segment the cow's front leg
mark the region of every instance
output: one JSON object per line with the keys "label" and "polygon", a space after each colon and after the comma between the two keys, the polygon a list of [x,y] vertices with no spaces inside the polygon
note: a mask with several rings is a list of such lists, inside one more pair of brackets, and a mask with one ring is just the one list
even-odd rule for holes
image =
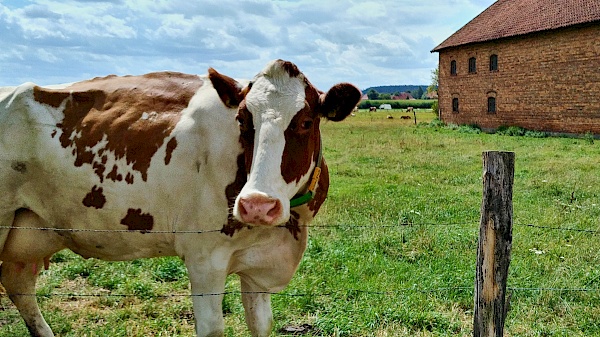
{"label": "cow's front leg", "polygon": [[262,337],[269,336],[272,328],[273,319],[271,305],[271,298],[270,293],[257,286],[247,277],[240,275],[242,296],[242,300],[245,310],[245,318],[249,329],[253,337]]}
{"label": "cow's front leg", "polygon": [[210,257],[201,261],[195,258],[196,263],[191,259],[186,258],[186,264],[188,271],[191,285],[193,308],[196,324],[196,332],[198,337],[222,337],[224,334],[224,323],[222,309],[222,303],[227,275],[226,266],[226,262],[222,267],[223,269],[212,264]]}

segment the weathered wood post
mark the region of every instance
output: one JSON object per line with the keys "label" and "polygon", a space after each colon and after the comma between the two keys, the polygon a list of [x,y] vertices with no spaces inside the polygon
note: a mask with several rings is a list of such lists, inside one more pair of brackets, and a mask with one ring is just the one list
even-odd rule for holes
{"label": "weathered wood post", "polygon": [[474,306],[474,337],[502,337],[508,304],[505,300],[508,270],[512,243],[512,220],[513,215],[512,202],[512,192],[513,188],[515,155],[513,152],[505,152],[489,151],[483,153],[483,194],[481,210],[480,231],[476,268]]}

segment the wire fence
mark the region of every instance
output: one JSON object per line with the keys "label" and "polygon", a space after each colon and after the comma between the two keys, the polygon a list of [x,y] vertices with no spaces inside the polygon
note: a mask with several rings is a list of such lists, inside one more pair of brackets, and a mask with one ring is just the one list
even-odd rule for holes
{"label": "wire fence", "polygon": [[[194,230],[165,230],[131,229],[111,229],[75,228],[39,227],[15,226],[0,226],[0,229],[33,230],[63,232],[81,232],[104,233],[132,233],[155,234],[195,234],[220,233],[222,229]],[[408,223],[386,224],[368,224],[370,225],[341,224],[299,225],[300,228],[318,229],[356,229],[373,228],[377,229],[384,228],[428,227],[471,227],[478,229],[479,224],[474,222],[448,223],[420,223],[406,222]],[[575,228],[576,227],[567,227],[545,226],[528,223],[521,224],[515,223],[513,228],[517,228],[520,226],[546,230],[580,232],[591,234],[600,234],[600,230]],[[284,224],[277,228],[287,228]]]}
{"label": "wire fence", "polygon": [[[413,286],[383,291],[359,289],[338,289],[334,291],[326,291],[317,293],[287,292],[254,292],[228,291],[213,293],[196,294],[184,293],[162,294],[150,294],[122,293],[64,293],[56,292],[48,293],[38,292],[34,294],[12,294],[22,296],[31,296],[47,298],[53,297],[76,298],[116,298],[138,297],[158,299],[193,297],[220,296],[249,293],[250,294],[269,294],[274,296],[293,297],[338,297],[350,294],[359,294],[377,296],[396,296],[410,292],[419,293],[460,292],[466,292],[473,293],[474,289],[472,285],[429,288],[422,288]],[[150,230],[106,229],[76,228],[28,227],[0,226],[0,229],[34,230],[64,232],[123,233],[168,234],[193,234],[220,233],[221,229],[207,230],[172,230],[168,231]],[[470,227],[474,230],[479,230],[478,225],[474,222],[461,222],[459,223],[400,223],[385,225],[373,225],[323,224],[303,226],[311,229],[320,230],[345,229],[345,230],[371,228],[375,229],[388,228],[397,228],[402,229],[410,227]],[[546,292],[577,293],[600,293],[600,288],[568,288],[507,286],[507,290],[513,292]],[[528,223],[514,225],[514,229],[525,227],[543,230],[573,232],[584,233],[593,235],[600,234],[600,230],[585,229],[570,227],[545,226]],[[7,297],[8,294],[0,293],[0,297]],[[285,225],[279,227],[285,229]]]}

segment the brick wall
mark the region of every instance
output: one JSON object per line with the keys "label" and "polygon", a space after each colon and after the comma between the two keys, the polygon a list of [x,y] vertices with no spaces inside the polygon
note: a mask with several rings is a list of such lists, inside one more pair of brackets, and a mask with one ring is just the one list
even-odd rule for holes
{"label": "brick wall", "polygon": [[[446,49],[439,52],[439,98],[440,116],[444,122],[459,124],[476,124],[483,128],[494,129],[500,126],[520,126],[528,129],[555,132],[600,134],[600,24],[596,23],[551,31]],[[492,54],[498,55],[498,71],[489,71],[489,59]],[[491,95],[496,98],[496,113],[488,113],[488,99]],[[468,59],[476,57],[477,73],[468,73]],[[450,75],[450,65],[452,60],[456,61],[457,75]],[[458,98],[458,112],[453,112],[452,98]]]}

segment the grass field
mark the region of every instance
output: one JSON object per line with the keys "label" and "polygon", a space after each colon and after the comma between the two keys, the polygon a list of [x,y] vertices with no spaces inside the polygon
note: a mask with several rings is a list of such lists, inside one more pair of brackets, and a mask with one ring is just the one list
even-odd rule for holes
{"label": "grass field", "polygon": [[[281,294],[272,296],[275,324],[273,336],[291,336],[283,327],[306,327],[305,336],[472,336],[473,289],[482,186],[482,152],[489,149],[516,152],[513,249],[509,278],[511,300],[506,325],[505,336],[600,336],[600,259],[598,236],[600,221],[600,144],[592,139],[515,137],[465,132],[427,125],[434,115],[423,111],[417,111],[418,127],[410,120],[400,119],[401,111],[361,112],[341,123],[326,123],[322,126],[325,157],[330,168],[332,184],[328,200],[314,223],[305,257],[292,283]],[[84,260],[71,253],[62,252],[54,256],[51,268],[40,277],[38,294],[68,294],[38,298],[47,320],[59,336],[189,336],[194,333],[191,301],[188,296],[170,295],[190,293],[185,270],[177,258],[148,259],[119,263]],[[230,276],[224,303],[227,336],[247,336],[237,277]],[[26,336],[26,329],[8,298],[0,296],[0,337]],[[96,296],[69,296],[74,293]]]}

